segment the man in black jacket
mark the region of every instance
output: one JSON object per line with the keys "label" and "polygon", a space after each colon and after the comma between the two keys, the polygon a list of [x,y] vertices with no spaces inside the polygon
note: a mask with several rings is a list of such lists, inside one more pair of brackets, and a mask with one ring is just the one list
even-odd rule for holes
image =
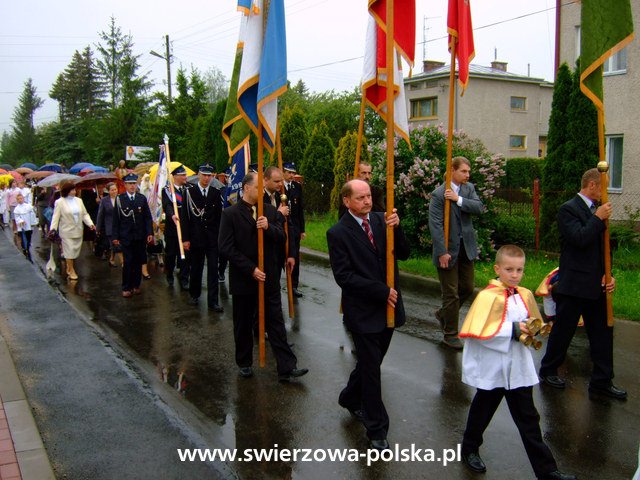
{"label": "man in black jacket", "polygon": [[547,345],[547,350],[541,362],[540,375],[545,384],[561,389],[565,387],[565,381],[558,376],[558,369],[563,363],[579,319],[582,315],[590,345],[593,368],[588,392],[623,400],[628,396],[626,391],[613,385],[613,327],[607,326],[606,290],[612,292],[615,287],[615,279],[605,285],[603,234],[606,227],[605,222],[611,215],[612,207],[608,202],[598,207],[594,204],[601,199],[600,173],[594,167],[583,174],[580,193],[561,206],[558,213],[558,223],[561,245],[558,282],[554,287],[554,298],[557,302],[556,317]]}
{"label": "man in black jacket", "polygon": [[[284,173],[284,188],[287,199],[287,204],[290,210],[290,224],[291,226],[289,234],[290,238],[294,240],[298,246],[305,237],[305,221],[303,203],[302,185],[294,179],[296,172],[296,165],[293,163],[284,163],[283,167]],[[299,298],[304,295],[299,290],[299,277],[300,257],[299,246],[296,252],[295,263],[292,272],[292,279],[293,295]]]}
{"label": "man in black jacket", "polygon": [[174,180],[174,190],[176,199],[177,215],[174,211],[173,200],[171,194],[170,187],[166,186],[162,192],[162,208],[165,215],[165,227],[164,231],[165,245],[165,272],[168,285],[173,287],[174,281],[174,277],[173,272],[176,265],[180,268],[179,281],[183,290],[189,289],[189,263],[187,258],[179,259],[180,251],[178,241],[177,227],[175,221],[179,217],[183,247],[185,251],[185,257],[190,245],[189,238],[187,209],[183,207],[187,199],[187,194],[186,189],[190,187],[187,183],[187,173],[182,164],[171,172]]}
{"label": "man in black jacket", "polygon": [[[284,238],[283,218],[272,205],[265,203],[263,216],[257,218],[257,203],[262,197],[257,188],[257,174],[249,172],[242,181],[243,197],[235,204],[225,209],[222,214],[219,241],[220,252],[229,260],[229,286],[233,301],[234,336],[236,349],[235,358],[241,376],[247,378],[253,376],[253,328],[258,308],[258,282],[264,282],[265,300],[265,329],[276,360],[279,380],[286,381],[293,377],[299,377],[306,374],[308,369],[297,369],[297,360],[288,343],[282,311],[279,277],[278,247]],[[258,268],[258,229],[263,229],[264,245],[264,272]]]}
{"label": "man in black jacket", "polygon": [[116,206],[113,217],[112,236],[112,243],[116,246],[121,245],[123,256],[122,287],[122,296],[128,298],[135,294],[141,293],[142,265],[147,262],[146,253],[146,245],[153,241],[151,213],[145,196],[136,192],[138,176],[134,174],[129,174],[122,178],[125,184],[126,192],[116,197]]}
{"label": "man in black jacket", "polygon": [[342,307],[345,325],[351,333],[356,350],[357,364],[350,376],[348,383],[339,395],[339,404],[363,422],[372,447],[381,450],[388,449],[387,434],[389,426],[389,418],[382,400],[380,375],[381,365],[390,343],[395,328],[387,328],[387,305],[393,306],[395,314],[395,326],[402,326],[405,322],[405,314],[399,286],[398,263],[394,262],[395,288],[389,288],[386,283],[386,225],[395,227],[394,246],[396,259],[408,259],[409,247],[401,229],[399,217],[395,212],[386,219],[384,213],[371,212],[372,204],[370,186],[363,180],[353,180],[342,186],[341,195],[347,211],[337,223],[327,231],[327,237],[331,266],[335,280],[342,290]]}
{"label": "man in black jacket", "polygon": [[210,185],[213,172],[213,166],[206,164],[199,167],[197,184],[187,190],[187,206],[189,221],[188,235],[190,256],[190,280],[189,287],[190,301],[191,305],[197,305],[202,291],[202,280],[205,258],[207,262],[207,294],[208,308],[218,313],[224,312],[219,302],[218,265],[218,238],[222,205],[222,200],[219,190]]}

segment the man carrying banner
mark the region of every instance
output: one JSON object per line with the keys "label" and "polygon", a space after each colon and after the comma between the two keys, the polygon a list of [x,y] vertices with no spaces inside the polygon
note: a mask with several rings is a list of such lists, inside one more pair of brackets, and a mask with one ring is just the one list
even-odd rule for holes
{"label": "man carrying banner", "polygon": [[[263,196],[258,192],[257,174],[250,172],[244,178],[242,182],[243,197],[235,204],[225,209],[222,213],[219,241],[220,253],[229,259],[229,286],[233,301],[234,336],[236,349],[235,358],[241,376],[247,378],[253,376],[253,328],[258,306],[258,282],[264,282],[265,300],[265,329],[276,360],[279,381],[287,381],[293,377],[299,377],[308,373],[308,369],[297,368],[297,359],[288,343],[282,311],[279,277],[278,248],[284,241],[283,218],[271,204],[263,204],[264,214],[257,218],[257,203]],[[264,272],[258,268],[258,228],[264,231]]]}
{"label": "man carrying banner", "polygon": [[372,448],[380,450],[388,449],[387,433],[389,428],[389,418],[382,399],[380,371],[382,362],[389,346],[394,330],[387,326],[387,305],[393,306],[395,315],[395,326],[402,326],[405,322],[405,314],[401,295],[398,285],[399,278],[397,264],[394,259],[395,288],[388,288],[386,280],[386,265],[385,258],[387,238],[384,232],[389,225],[395,229],[395,259],[406,260],[409,256],[409,247],[400,227],[400,220],[395,211],[386,219],[383,213],[371,212],[371,194],[369,184],[360,180],[353,180],[342,186],[341,197],[348,211],[338,222],[327,231],[327,237],[331,266],[335,280],[342,290],[342,307],[345,325],[351,333],[356,350],[357,362],[346,386],[339,395],[339,404],[364,423]]}
{"label": "man carrying banner", "polygon": [[[475,231],[473,227],[472,216],[481,214],[484,207],[469,179],[471,169],[469,160],[464,157],[455,157],[452,161],[452,172],[451,189],[445,189],[444,183],[434,190],[429,205],[429,227],[433,244],[433,262],[437,269],[441,288],[442,306],[434,313],[444,333],[443,345],[461,351],[464,346],[458,336],[459,311],[461,306],[473,293],[474,285],[474,261],[478,254]],[[448,247],[446,245],[444,231],[445,202],[450,202]]]}
{"label": "man carrying banner", "polygon": [[162,191],[162,208],[165,215],[165,227],[164,231],[165,245],[165,271],[167,282],[171,288],[174,284],[174,277],[173,273],[176,265],[180,268],[179,280],[182,290],[188,290],[189,286],[189,265],[188,258],[181,259],[178,241],[178,236],[176,222],[179,221],[185,254],[189,247],[188,218],[186,210],[183,206],[186,200],[187,190],[190,186],[187,182],[187,173],[184,167],[180,165],[171,172],[173,177],[177,214],[174,210],[173,201],[169,184]]}
{"label": "man carrying banner", "polygon": [[197,305],[202,291],[202,280],[205,258],[207,262],[207,300],[208,308],[218,313],[224,312],[219,302],[218,265],[218,238],[222,205],[222,198],[219,190],[210,185],[214,171],[211,165],[206,164],[199,167],[197,184],[187,190],[187,209],[189,220],[188,234],[191,266],[189,287],[190,301],[191,305]]}

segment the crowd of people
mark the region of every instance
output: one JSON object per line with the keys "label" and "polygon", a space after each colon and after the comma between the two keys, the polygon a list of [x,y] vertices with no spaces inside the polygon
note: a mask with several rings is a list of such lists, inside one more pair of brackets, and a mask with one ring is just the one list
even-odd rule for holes
{"label": "crowd of people", "polygon": [[[519,285],[525,269],[525,253],[516,245],[501,246],[496,255],[494,268],[497,278],[478,294],[460,327],[459,310],[474,291],[474,261],[478,254],[472,218],[485,210],[471,182],[471,164],[465,157],[455,157],[450,188],[441,185],[433,192],[429,208],[429,227],[433,241],[433,257],[441,287],[442,305],[434,314],[443,332],[443,346],[462,352],[462,382],[477,389],[471,404],[462,443],[462,460],[474,473],[487,471],[479,452],[484,432],[504,397],[537,478],[570,480],[577,477],[560,472],[540,430],[539,415],[533,402],[532,387],[541,381],[549,387],[563,389],[566,383],[557,375],[581,316],[590,342],[593,369],[588,393],[624,400],[628,393],[613,384],[613,328],[607,325],[606,294],[615,290],[615,280],[605,281],[603,257],[603,233],[612,211],[611,203],[599,205],[601,174],[594,168],[584,173],[579,193],[559,209],[558,220],[561,244],[559,267],[544,294],[554,299],[553,328],[538,372],[524,338],[532,334],[529,318],[542,318],[532,292]],[[180,287],[189,292],[190,304],[197,305],[205,288],[208,309],[221,314],[218,282],[224,279],[224,267],[228,262],[235,346],[235,359],[240,377],[253,377],[253,352],[260,284],[264,285],[265,329],[275,357],[279,381],[286,381],[309,373],[300,367],[288,341],[282,311],[280,280],[283,271],[293,274],[293,294],[299,298],[299,245],[305,234],[302,186],[293,180],[295,165],[286,163],[284,170],[269,166],[264,172],[264,191],[259,192],[257,173],[249,172],[242,181],[242,194],[236,203],[225,208],[221,190],[212,186],[213,168],[209,165],[199,166],[196,183],[190,184],[183,166],[173,169],[169,183],[163,190],[165,275],[168,286],[173,287],[176,271]],[[343,321],[355,345],[356,364],[337,402],[363,424],[373,449],[389,449],[387,438],[390,421],[382,399],[381,366],[395,330],[406,321],[396,260],[409,258],[410,249],[397,212],[384,213],[384,193],[370,185],[371,166],[362,162],[356,179],[346,182],[341,191],[342,206],[338,222],[326,232],[332,273],[342,292]],[[52,240],[59,236],[68,279],[78,279],[73,265],[83,241],[83,225],[104,239],[111,266],[122,263],[122,295],[125,299],[140,293],[148,246],[154,242],[154,228],[148,201],[138,190],[138,176],[130,172],[122,176],[126,192],[119,194],[115,184],[108,184],[104,197],[91,200],[97,207],[97,219],[93,219],[71,183],[62,184],[56,202],[37,197],[37,205],[54,206],[50,223],[42,229]],[[29,192],[13,182],[0,198],[3,217],[22,238],[22,249],[28,252],[32,228],[38,223]],[[387,287],[386,230],[394,229],[394,288]],[[264,241],[264,266],[258,260],[258,237]],[[448,238],[443,226],[448,204]],[[207,265],[206,288],[202,285],[205,261]]]}

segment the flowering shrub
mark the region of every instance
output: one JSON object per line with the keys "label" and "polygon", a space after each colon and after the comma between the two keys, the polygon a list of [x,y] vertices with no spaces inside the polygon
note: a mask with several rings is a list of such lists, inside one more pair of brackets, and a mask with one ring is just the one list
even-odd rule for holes
{"label": "flowering shrub", "polygon": [[[411,242],[414,253],[426,254],[430,253],[432,243],[428,226],[428,211],[431,194],[436,187],[443,182],[446,169],[446,132],[442,125],[413,128],[410,132],[412,149],[403,141],[396,140],[394,147],[395,163],[395,204],[401,217],[404,230]],[[455,131],[453,143],[453,156],[464,156],[471,161],[471,181],[474,185],[477,193],[485,206],[485,214],[473,219],[478,236],[478,244],[481,258],[490,258],[493,254],[493,245],[491,239],[495,217],[492,210],[492,199],[505,173],[506,160],[500,155],[491,155],[479,140],[470,138],[463,131]],[[386,142],[369,145],[374,176],[373,183],[385,186]]]}

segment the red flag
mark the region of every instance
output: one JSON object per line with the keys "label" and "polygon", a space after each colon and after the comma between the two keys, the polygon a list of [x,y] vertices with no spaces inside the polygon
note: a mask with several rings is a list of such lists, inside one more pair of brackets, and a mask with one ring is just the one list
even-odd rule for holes
{"label": "red flag", "polygon": [[[363,89],[367,103],[387,122],[386,107],[386,0],[369,0],[369,6],[370,20],[367,34],[364,69],[363,74]],[[394,58],[391,60],[395,62],[394,69],[394,123],[396,131],[408,141],[408,126],[402,69],[399,57],[403,57],[412,67],[415,51],[415,0],[394,0]]]}
{"label": "red flag", "polygon": [[475,55],[471,14],[469,0],[449,0],[447,27],[449,35],[449,51],[451,51],[453,42],[456,42],[456,55],[458,62],[458,80],[462,88],[461,96],[463,95],[468,83],[469,73],[469,64]]}

